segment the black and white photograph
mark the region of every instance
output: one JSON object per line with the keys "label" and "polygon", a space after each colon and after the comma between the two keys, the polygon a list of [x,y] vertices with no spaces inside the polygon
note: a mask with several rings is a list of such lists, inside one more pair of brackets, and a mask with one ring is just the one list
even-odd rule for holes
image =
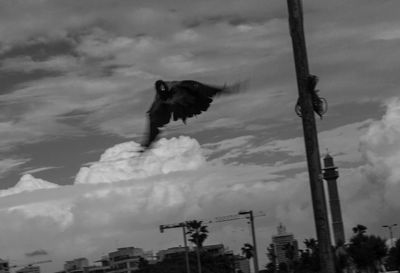
{"label": "black and white photograph", "polygon": [[0,0],[0,273],[357,273],[400,272],[400,108],[400,1],[396,0],[145,0]]}

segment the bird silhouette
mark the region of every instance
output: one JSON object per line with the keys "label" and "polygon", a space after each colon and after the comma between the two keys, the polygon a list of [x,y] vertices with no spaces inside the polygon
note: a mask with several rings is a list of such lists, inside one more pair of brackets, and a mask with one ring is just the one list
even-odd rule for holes
{"label": "bird silhouette", "polygon": [[155,140],[160,132],[160,128],[161,128],[170,122],[171,118],[175,121],[181,119],[185,125],[187,119],[200,114],[208,109],[213,99],[217,95],[230,94],[235,93],[240,90],[243,83],[238,83],[231,86],[225,85],[221,87],[204,84],[193,80],[173,81],[156,80],[155,87],[156,92],[154,100],[150,108],[147,112],[148,118],[148,130],[147,135],[142,144],[144,149],[148,149]]}

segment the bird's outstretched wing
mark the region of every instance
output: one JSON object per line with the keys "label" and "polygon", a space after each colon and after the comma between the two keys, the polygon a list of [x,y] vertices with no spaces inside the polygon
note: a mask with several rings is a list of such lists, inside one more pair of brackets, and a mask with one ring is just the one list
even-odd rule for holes
{"label": "bird's outstretched wing", "polygon": [[235,88],[224,86],[220,87],[203,84],[199,82],[190,80],[183,80],[185,81],[174,82],[170,82],[170,88],[172,96],[166,101],[171,107],[172,114],[174,121],[181,119],[185,123],[187,118],[190,118],[203,112],[207,110],[213,100],[213,97],[220,94],[224,94],[233,93],[235,90]]}
{"label": "bird's outstretched wing", "polygon": [[185,124],[187,119],[200,114],[208,109],[215,96],[221,94],[228,94],[235,93],[241,89],[242,82],[231,86],[226,85],[219,87],[203,84],[199,82],[190,80],[178,81],[164,81],[158,80],[155,85],[157,93],[154,101],[148,112],[148,134],[142,146],[146,149],[149,148],[152,143],[156,138],[160,131],[160,128],[169,123],[171,117],[175,120],[181,119]]}
{"label": "bird's outstretched wing", "polygon": [[169,123],[171,116],[171,111],[169,105],[164,102],[160,99],[157,94],[153,103],[150,108],[147,112],[148,116],[148,132],[145,141],[141,144],[145,148],[149,148],[151,144],[156,138],[160,131],[159,129],[168,123]]}

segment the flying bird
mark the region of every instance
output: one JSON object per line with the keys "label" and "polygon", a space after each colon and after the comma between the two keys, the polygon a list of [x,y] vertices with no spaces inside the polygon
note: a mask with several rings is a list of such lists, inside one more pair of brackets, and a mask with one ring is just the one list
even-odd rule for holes
{"label": "flying bird", "polygon": [[185,125],[187,119],[200,114],[208,109],[215,96],[219,95],[236,93],[241,87],[241,82],[231,86],[230,87],[226,85],[220,87],[208,85],[192,80],[174,81],[169,81],[157,80],[155,83],[155,89],[156,91],[155,98],[150,108],[147,112],[148,118],[148,130],[147,135],[142,145],[146,149],[150,147],[157,137],[161,128],[170,122],[171,118],[175,121],[181,119]]}

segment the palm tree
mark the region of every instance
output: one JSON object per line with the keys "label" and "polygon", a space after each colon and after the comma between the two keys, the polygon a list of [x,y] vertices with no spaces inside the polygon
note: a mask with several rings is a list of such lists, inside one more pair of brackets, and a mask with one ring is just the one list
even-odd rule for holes
{"label": "palm tree", "polygon": [[204,242],[208,236],[209,230],[208,232],[207,225],[202,225],[202,221],[192,220],[193,221],[188,221],[186,222],[187,232],[190,236],[189,241],[196,245],[197,247],[201,249],[203,245]]}
{"label": "palm tree", "polygon": [[196,245],[196,250],[198,266],[198,273],[202,272],[201,268],[200,251],[202,247],[204,242],[208,236],[208,232],[207,226],[202,224],[202,221],[193,220],[191,221],[187,221],[186,224],[187,230],[187,234],[190,235],[189,241]]}
{"label": "palm tree", "polygon": [[305,238],[304,243],[307,249],[310,249],[312,252],[316,252],[318,248],[318,241],[316,239],[312,238],[308,239],[306,239]]}
{"label": "palm tree", "polygon": [[365,234],[367,229],[367,227],[363,225],[358,224],[358,225],[352,228],[353,232],[356,236],[361,236]]}
{"label": "palm tree", "polygon": [[246,257],[248,259],[250,259],[254,257],[254,248],[251,244],[247,243],[246,242],[242,248],[241,247],[242,253],[242,255]]}
{"label": "palm tree", "polygon": [[299,259],[296,265],[296,271],[301,272],[319,272],[320,270],[319,249],[317,240],[313,238],[309,238],[311,239],[305,239],[303,242],[307,249],[303,250],[299,250],[300,254]]}
{"label": "palm tree", "polygon": [[358,225],[353,228],[354,236],[350,239],[350,243],[348,248],[348,252],[354,263],[357,268],[362,271],[371,272],[378,272],[379,265],[382,265],[382,259],[386,256],[387,248],[384,240],[378,236],[365,234],[367,229],[366,226]]}

